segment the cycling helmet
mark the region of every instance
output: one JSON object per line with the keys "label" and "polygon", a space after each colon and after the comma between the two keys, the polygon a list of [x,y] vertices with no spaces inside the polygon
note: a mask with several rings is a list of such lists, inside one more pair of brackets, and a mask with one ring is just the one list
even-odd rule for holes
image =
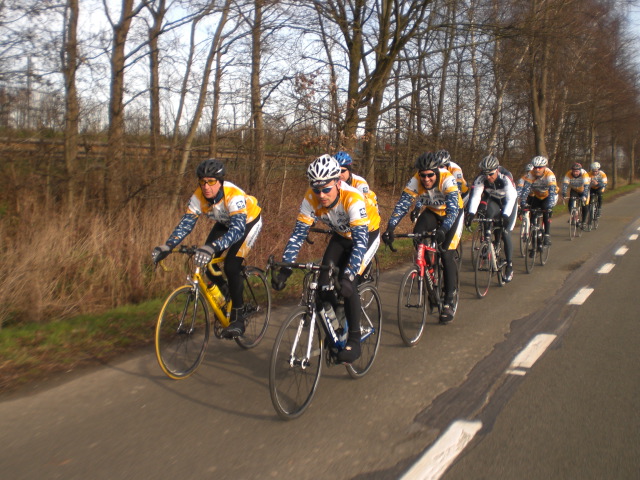
{"label": "cycling helmet", "polygon": [[539,155],[532,158],[531,163],[534,167],[546,167],[548,164],[548,160],[546,157],[542,156]]}
{"label": "cycling helmet", "polygon": [[479,168],[481,169],[483,173],[491,172],[499,167],[499,162],[497,158],[493,155],[488,155],[483,158],[479,164]]}
{"label": "cycling helmet", "polygon": [[199,178],[215,178],[219,180],[223,179],[225,175],[225,169],[224,165],[221,161],[214,158],[210,158],[203,161],[197,166],[196,173]]}
{"label": "cycling helmet", "polygon": [[438,159],[439,163],[439,167],[447,167],[450,165],[451,157],[448,151],[443,149],[436,152],[436,156]]}
{"label": "cycling helmet", "polygon": [[340,165],[336,159],[332,155],[325,154],[315,159],[307,168],[307,176],[312,187],[318,187],[324,185],[332,180],[337,180],[341,172]]}
{"label": "cycling helmet", "polygon": [[344,151],[338,151],[334,156],[334,157],[338,162],[341,167],[345,167],[352,164],[352,159],[348,153]]}
{"label": "cycling helmet", "polygon": [[533,165],[530,163],[529,163],[525,166],[524,170],[526,174],[527,173],[531,171],[532,169],[533,171]]}
{"label": "cycling helmet", "polygon": [[579,163],[575,163],[574,165],[573,163],[572,170],[582,170],[582,165]]}
{"label": "cycling helmet", "polygon": [[599,162],[595,162],[590,165],[591,170],[598,170],[602,167],[601,166]]}
{"label": "cycling helmet", "polygon": [[439,168],[440,162],[436,154],[432,152],[425,152],[418,157],[415,163],[415,167],[418,171],[429,170],[436,170]]}

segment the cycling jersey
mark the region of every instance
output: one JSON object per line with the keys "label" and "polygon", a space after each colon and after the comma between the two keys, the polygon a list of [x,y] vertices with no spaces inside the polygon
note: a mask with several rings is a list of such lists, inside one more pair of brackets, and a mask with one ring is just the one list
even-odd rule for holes
{"label": "cycling jersey", "polygon": [[[376,230],[379,226],[380,221],[379,218],[379,214],[377,198],[376,194],[371,190],[367,182],[363,177],[350,173],[349,179],[347,180],[347,184],[359,190],[362,194],[367,204],[367,210],[370,220],[374,222],[374,228],[369,228],[369,231]],[[375,208],[375,210],[378,214],[377,224],[371,208]]]}
{"label": "cycling jersey", "polygon": [[499,171],[494,182],[490,182],[485,175],[481,174],[475,180],[473,184],[471,197],[469,203],[469,213],[474,214],[476,213],[484,192],[491,198],[495,199],[501,205],[503,215],[510,216],[513,211],[517,198],[517,194],[515,186],[512,179],[507,175]]}
{"label": "cycling jersey", "polygon": [[457,184],[455,177],[446,169],[438,169],[438,185],[429,190],[425,189],[420,180],[419,174],[417,171],[406,185],[401,196],[392,213],[388,223],[390,227],[395,227],[407,213],[414,199],[443,219],[441,225],[446,232],[452,227],[458,216],[459,211],[463,206],[463,202]]}
{"label": "cycling jersey", "polygon": [[[247,194],[234,184],[225,180],[215,199],[209,200],[205,198],[200,188],[196,189],[189,201],[186,212],[176,228],[165,243],[172,248],[179,244],[193,229],[200,215],[204,215],[224,225],[229,230],[223,236],[214,241],[212,245],[216,251],[222,251],[242,238],[245,232],[246,224],[252,222],[260,215],[261,209],[256,198]],[[255,241],[257,234],[249,243]]]}
{"label": "cycling jersey", "polygon": [[573,191],[582,196],[585,201],[588,195],[590,183],[590,178],[585,169],[581,169],[580,174],[577,178],[573,176],[573,171],[569,170],[564,177],[562,189],[562,196],[566,198],[567,190]]}
{"label": "cycling jersey", "polygon": [[536,177],[533,170],[525,175],[523,178],[523,185],[521,193],[521,202],[525,203],[529,195],[530,195],[541,200],[548,200],[545,203],[545,208],[552,208],[557,203],[557,194],[558,196],[556,179],[555,175],[549,168],[545,168],[541,177]]}
{"label": "cycling jersey", "polygon": [[605,191],[607,184],[607,177],[605,173],[601,170],[599,170],[598,173],[590,172],[589,176],[590,180],[590,186],[591,190],[597,190],[602,189],[601,192]]}
{"label": "cycling jersey", "polygon": [[450,161],[448,166],[444,168],[446,168],[455,178],[459,188],[460,192],[464,195],[469,189],[466,181],[464,178],[463,173],[461,167],[457,163]]}
{"label": "cycling jersey", "polygon": [[[329,208],[323,207],[318,196],[309,188],[304,196],[293,232],[284,250],[283,257],[283,262],[294,262],[304,241],[307,237],[310,228],[317,219],[325,224],[332,230],[342,237],[353,240],[353,247],[348,264],[344,271],[347,275],[360,273],[362,260],[367,248],[369,231],[378,230],[380,219],[376,209],[368,207],[360,191],[340,181],[336,201]],[[372,214],[374,221],[369,218],[368,213]]]}

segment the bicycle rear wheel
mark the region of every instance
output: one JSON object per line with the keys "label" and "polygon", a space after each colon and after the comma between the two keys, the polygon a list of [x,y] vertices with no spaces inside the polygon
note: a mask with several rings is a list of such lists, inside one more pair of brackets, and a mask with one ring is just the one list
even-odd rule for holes
{"label": "bicycle rear wheel", "polygon": [[477,254],[479,250],[482,239],[482,230],[479,226],[472,234],[471,247],[471,265],[474,266],[476,265]]}
{"label": "bicycle rear wheel", "polygon": [[498,285],[501,287],[505,284],[504,278],[505,280],[507,263],[506,259],[505,250],[504,239],[500,238],[499,244],[497,245],[497,249],[494,244],[494,248],[496,253],[496,263],[498,267],[497,276]]}
{"label": "bicycle rear wheel", "polygon": [[376,356],[380,344],[381,336],[382,310],[380,297],[376,288],[371,284],[360,286],[359,293],[361,300],[360,331],[361,329],[361,356],[354,362],[346,366],[349,375],[353,378],[359,378],[365,375],[371,367]]}
{"label": "bicycle rear wheel", "polygon": [[[314,328],[313,338],[309,338],[310,332],[310,319],[306,307],[297,307],[287,318],[283,323],[276,337],[271,354],[269,374],[269,387],[272,403],[278,415],[283,419],[287,420],[299,417],[309,405],[316,391],[322,369],[323,357],[322,339],[318,328]],[[310,358],[306,358],[307,348],[311,341],[311,353]]]}
{"label": "bicycle rear wheel", "polygon": [[527,242],[525,261],[526,272],[531,273],[535,264],[535,258],[538,253],[537,250],[537,239],[538,231],[534,229],[529,235]]}
{"label": "bicycle rear wheel", "polygon": [[155,347],[157,360],[164,373],[172,379],[183,379],[193,374],[203,360],[209,337],[210,323],[207,308],[203,297],[197,294],[196,287],[185,285],[172,292],[163,305],[157,322],[155,334]]}
{"label": "bicycle rear wheel", "polygon": [[245,331],[243,335],[235,338],[236,343],[243,348],[248,349],[257,346],[263,338],[268,326],[270,318],[271,298],[270,290],[264,273],[259,269],[252,267],[246,267],[243,272],[243,291]]}
{"label": "bicycle rear wheel", "polygon": [[371,261],[363,273],[359,278],[358,284],[362,285],[366,283],[371,283],[377,288],[379,283],[380,271],[378,258],[376,253]]}
{"label": "bicycle rear wheel", "polygon": [[422,335],[426,321],[427,313],[427,305],[429,301],[424,286],[425,279],[420,279],[417,267],[413,266],[404,274],[401,282],[399,291],[397,309],[398,323],[400,335],[405,345],[410,347],[416,345],[419,341]]}
{"label": "bicycle rear wheel", "polygon": [[493,261],[491,248],[488,242],[484,242],[480,245],[474,270],[475,282],[475,287],[478,298],[483,298],[488,292],[490,286],[492,274],[492,261]]}
{"label": "bicycle rear wheel", "polygon": [[600,212],[600,208],[598,206],[594,206],[593,213],[592,226],[593,224],[593,230],[597,230],[599,223]]}

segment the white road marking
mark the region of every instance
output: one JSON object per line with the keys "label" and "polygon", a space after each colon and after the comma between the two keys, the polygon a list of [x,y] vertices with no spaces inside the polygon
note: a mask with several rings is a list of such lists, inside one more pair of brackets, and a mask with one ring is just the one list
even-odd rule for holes
{"label": "white road marking", "polygon": [[558,336],[554,334],[538,334],[528,344],[514,359],[505,373],[512,374],[516,374],[521,375],[522,369],[530,369],[533,365],[555,339]]}
{"label": "white road marking", "polygon": [[626,246],[623,246],[619,248],[615,253],[616,256],[621,256],[627,253],[628,249]]}
{"label": "white road marking", "polygon": [[638,238],[638,234],[632,234],[631,236],[630,234],[629,240],[637,240]]}
{"label": "white road marking", "polygon": [[401,478],[401,480],[435,480],[439,479],[472,439],[482,426],[482,422],[478,420],[473,421],[457,420],[450,425],[449,427],[440,437],[423,455]]}
{"label": "white road marking", "polygon": [[593,288],[585,287],[581,288],[568,303],[572,305],[582,305],[587,299],[594,290]]}
{"label": "white road marking", "polygon": [[602,265],[598,271],[596,272],[600,274],[605,274],[610,273],[615,266],[615,264],[613,263],[607,263],[603,265]]}

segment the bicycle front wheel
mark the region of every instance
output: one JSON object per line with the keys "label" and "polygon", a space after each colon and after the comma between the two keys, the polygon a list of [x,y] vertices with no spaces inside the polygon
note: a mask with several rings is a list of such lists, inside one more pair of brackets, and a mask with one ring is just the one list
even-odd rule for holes
{"label": "bicycle front wheel", "polygon": [[488,242],[484,242],[480,245],[475,266],[475,287],[478,298],[483,298],[488,292],[490,286],[492,274],[492,267],[493,257],[491,247]]}
{"label": "bicycle front wheel", "polygon": [[175,290],[166,300],[161,310],[157,323],[155,334],[155,343],[156,355],[159,365],[166,375],[173,379],[183,379],[193,374],[203,360],[209,337],[210,325],[207,308],[203,297],[197,294],[196,287],[185,285]]}
{"label": "bicycle front wheel", "polygon": [[540,265],[544,266],[547,262],[549,257],[550,250],[550,246],[548,245],[544,245],[544,243],[541,247],[541,250],[539,254],[540,256]]}
{"label": "bicycle front wheel", "polygon": [[537,254],[537,243],[536,239],[538,231],[534,230],[530,232],[527,242],[525,261],[526,272],[531,273],[535,264],[535,258]]}
{"label": "bicycle front wheel", "polygon": [[[276,412],[282,419],[289,420],[299,417],[309,405],[315,393],[320,377],[323,360],[323,352],[321,336],[318,328],[314,329],[313,339],[309,337],[311,331],[310,318],[306,307],[297,307],[283,323],[275,339],[270,361],[269,378],[269,386],[271,399]],[[310,356],[306,355],[310,344]]]}
{"label": "bicycle front wheel", "polygon": [[569,224],[569,232],[570,240],[572,240],[577,237],[577,211],[573,208],[570,213]]}
{"label": "bicycle front wheel", "polygon": [[527,255],[527,246],[528,236],[530,228],[529,219],[527,215],[523,215],[520,228],[520,237],[519,241],[520,247],[520,252],[523,257]]}
{"label": "bicycle front wheel", "polygon": [[471,247],[471,265],[474,266],[476,265],[476,260],[478,251],[479,251],[482,240],[482,230],[479,226],[472,234]]}
{"label": "bicycle front wheel", "polygon": [[259,269],[252,267],[246,267],[243,273],[243,291],[245,331],[243,335],[235,338],[236,343],[243,348],[248,349],[257,346],[263,338],[268,326],[270,318],[271,298],[271,294],[264,273]]}
{"label": "bicycle front wheel", "polygon": [[416,345],[419,341],[423,332],[426,321],[427,313],[427,305],[429,300],[426,295],[426,290],[424,286],[425,279],[420,279],[417,267],[413,266],[405,274],[401,282],[398,298],[397,311],[398,323],[400,335],[405,345],[410,347]]}
{"label": "bicycle front wheel", "polygon": [[361,303],[360,328],[361,332],[361,356],[354,362],[346,366],[349,374],[352,378],[359,378],[365,375],[371,367],[376,356],[380,344],[381,336],[382,310],[380,297],[376,288],[371,284],[367,284],[360,287],[359,292]]}
{"label": "bicycle front wheel", "polygon": [[593,230],[595,230],[598,228],[599,222],[600,212],[600,208],[596,206],[593,210],[593,218],[592,220]]}

